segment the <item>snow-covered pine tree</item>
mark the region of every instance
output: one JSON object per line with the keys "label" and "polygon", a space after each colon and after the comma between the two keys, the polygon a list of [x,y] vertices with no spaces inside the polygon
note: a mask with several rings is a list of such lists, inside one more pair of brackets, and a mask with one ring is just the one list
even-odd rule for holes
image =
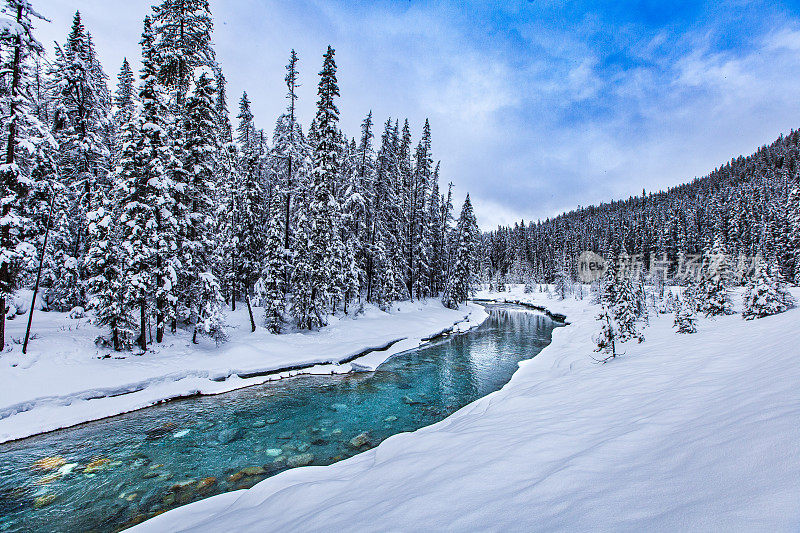
{"label": "snow-covered pine tree", "polygon": [[616,357],[616,343],[618,339],[618,333],[613,311],[609,307],[606,303],[603,303],[601,310],[596,319],[600,324],[600,330],[594,339],[597,346],[594,352],[601,352],[608,355],[604,358],[599,361],[604,362]]}
{"label": "snow-covered pine tree", "polygon": [[[285,113],[278,119],[273,142],[273,150],[276,160],[272,166],[283,170],[282,191],[284,198],[284,250],[291,250],[293,215],[292,201],[297,189],[304,185],[297,182],[310,150],[306,143],[301,128],[296,119],[297,90],[300,85],[298,79],[299,75],[297,67],[299,60],[295,50],[291,50],[289,63],[287,63],[285,80],[287,88],[286,98],[289,102]],[[286,275],[291,272],[287,268]]]}
{"label": "snow-covered pine tree", "polygon": [[440,275],[439,286],[436,293],[444,291],[448,277],[448,270],[452,262],[453,249],[452,242],[452,237],[454,220],[453,213],[453,184],[451,181],[448,185],[447,195],[442,197],[440,205],[440,212],[438,222],[439,226],[438,228],[439,236],[438,241],[442,247],[440,254],[439,265]]}
{"label": "snow-covered pine tree", "polygon": [[[131,345],[135,323],[125,302],[125,286],[124,265],[121,259],[122,251],[120,247],[118,228],[114,224],[114,201],[107,197],[105,189],[101,187],[93,197],[93,207],[87,215],[89,238],[90,245],[84,260],[88,277],[86,287],[90,297],[90,306],[95,309],[96,321],[99,326],[108,327],[110,331],[110,344],[116,352]],[[99,336],[98,341],[103,344],[108,344],[109,340]]]}
{"label": "snow-covered pine tree", "polygon": [[600,303],[609,310],[613,319],[613,327],[618,342],[626,342],[635,338],[639,343],[644,340],[638,321],[640,320],[639,309],[637,305],[637,296],[630,277],[620,272],[616,260],[611,260],[608,264],[601,282],[601,292]]}
{"label": "snow-covered pine tree", "polygon": [[787,274],[792,277],[789,279],[796,285],[800,285],[800,184],[794,183],[788,196],[787,203],[787,212],[788,216],[787,225],[787,244],[790,255],[790,264],[793,270]]}
{"label": "snow-covered pine tree", "polygon": [[288,252],[284,247],[284,205],[279,194],[272,197],[268,217],[264,247],[263,267],[260,283],[262,292],[261,297],[264,308],[264,315],[265,325],[271,333],[280,333],[283,326],[283,316],[286,290],[285,285],[286,274],[284,270],[288,264],[286,257]]}
{"label": "snow-covered pine tree", "polygon": [[55,225],[52,242],[53,256],[57,259],[55,272],[46,272],[45,276],[54,280],[49,296],[59,310],[68,310],[75,305],[85,305],[85,296],[82,284],[84,277],[81,261],[87,246],[87,231],[86,214],[92,204],[92,195],[97,186],[106,186],[111,154],[108,119],[110,102],[104,74],[97,60],[89,37],[82,22],[80,13],[76,11],[70,32],[64,45],[56,47],[54,63],[50,71],[51,98],[55,104],[53,111],[53,133],[60,149],[58,164],[65,195],[59,206],[67,209],[65,213],[57,212],[60,224]]}
{"label": "snow-covered pine tree", "polygon": [[414,296],[411,280],[411,270],[410,266],[413,262],[413,247],[411,214],[414,173],[412,161],[412,141],[409,123],[406,118],[401,133],[397,123],[395,128],[398,132],[396,139],[396,149],[398,180],[398,193],[402,210],[402,217],[400,221],[402,230],[401,242],[402,250],[402,262],[398,265],[402,274],[405,285],[405,291],[412,300]]}
{"label": "snow-covered pine tree", "polygon": [[245,92],[240,101],[239,124],[237,131],[237,139],[240,149],[239,171],[241,176],[241,190],[236,193],[236,206],[234,235],[236,236],[235,269],[236,285],[242,287],[250,318],[252,332],[256,327],[250,300],[255,283],[261,274],[264,243],[265,214],[264,209],[265,195],[261,185],[259,170],[260,161],[262,156],[260,138],[256,130],[248,96]]}
{"label": "snow-covered pine tree", "polygon": [[161,343],[167,313],[173,308],[170,300],[175,279],[168,260],[176,252],[172,247],[175,238],[174,225],[169,222],[172,216],[172,198],[164,163],[169,159],[169,139],[165,138],[165,118],[167,109],[156,76],[156,57],[153,47],[153,33],[150,18],[145,17],[142,38],[142,67],[139,94],[141,109],[136,118],[123,128],[121,157],[115,177],[115,186],[121,207],[119,221],[121,246],[125,256],[125,269],[126,305],[140,310],[140,334],[138,340],[143,351],[147,349],[146,330],[151,295],[155,292],[156,308],[157,341]]}
{"label": "snow-covered pine tree", "polygon": [[121,126],[129,122],[135,115],[134,76],[127,58],[124,58],[118,77],[117,89],[114,96],[114,120],[117,125]]}
{"label": "snow-covered pine tree", "polygon": [[558,300],[564,300],[570,291],[571,285],[571,281],[567,272],[566,261],[562,253],[560,264],[558,271],[556,274],[555,285],[555,293]]}
{"label": "snow-covered pine tree", "polygon": [[479,242],[479,231],[472,207],[469,195],[467,195],[459,218],[456,231],[457,239],[454,263],[450,271],[450,277],[443,298],[444,305],[454,309],[471,297],[473,290],[473,284],[478,271],[477,250]]}
{"label": "snow-covered pine tree", "polygon": [[[694,298],[694,290],[690,287],[684,291],[683,299],[673,303],[674,313],[674,327],[677,328],[677,333],[690,334],[697,332],[696,326],[697,318],[696,310],[697,304]],[[671,291],[668,297],[672,297]]]}
{"label": "snow-covered pine tree", "polygon": [[644,342],[644,337],[638,322],[642,318],[639,313],[638,298],[632,280],[627,276],[617,276],[616,278],[617,284],[616,297],[613,307],[614,318],[617,325],[618,335],[620,342],[625,342],[636,339],[639,342]]}
{"label": "snow-covered pine tree", "polygon": [[774,264],[767,265],[761,260],[755,272],[748,280],[743,300],[743,310],[742,315],[744,319],[750,320],[780,313],[794,306],[795,300],[787,289],[785,281],[778,266]]}
{"label": "snow-covered pine tree", "polygon": [[211,36],[213,24],[208,0],[163,0],[161,4],[153,7],[153,26],[155,34],[154,46],[157,56],[158,69],[156,73],[159,83],[171,91],[176,91],[175,101],[180,108],[188,92],[197,67],[216,67],[214,50],[211,45]]}
{"label": "snow-covered pine tree", "polygon": [[429,122],[427,118],[423,127],[423,133],[415,152],[415,163],[410,192],[409,219],[410,241],[409,270],[409,282],[410,292],[418,298],[425,298],[429,293],[427,283],[430,266],[430,236],[429,227],[426,221],[426,202],[429,198],[430,184],[432,178],[431,133]]}
{"label": "snow-covered pine tree", "polygon": [[730,272],[725,248],[721,237],[717,235],[714,240],[712,247],[705,252],[702,273],[697,296],[703,310],[707,316],[727,315],[732,313],[732,304],[728,288]]}
{"label": "snow-covered pine tree", "polygon": [[189,311],[190,320],[194,327],[195,342],[197,331],[219,338],[222,334],[220,328],[223,321],[220,304],[223,300],[219,283],[213,272],[213,251],[220,245],[214,229],[215,170],[218,166],[217,157],[219,150],[213,80],[203,71],[196,80],[186,100],[183,127],[185,143],[183,149],[188,177],[185,195],[188,201],[188,213],[184,238],[181,243],[183,247],[182,259],[186,279],[182,296]]}
{"label": "snow-covered pine tree", "polygon": [[216,160],[217,164],[214,174],[216,178],[215,199],[215,230],[220,244],[214,251],[213,257],[214,269],[223,287],[223,291],[233,310],[235,310],[235,291],[236,287],[235,266],[237,239],[235,232],[238,197],[241,187],[241,179],[238,169],[238,149],[233,140],[233,134],[228,114],[225,85],[227,80],[218,68],[215,74],[217,91],[216,98],[217,135],[219,140],[220,150]]}
{"label": "snow-covered pine tree", "polygon": [[442,204],[442,199],[439,193],[438,179],[439,175],[439,164],[437,163],[431,179],[430,195],[427,203],[425,222],[426,226],[425,230],[428,247],[429,262],[428,275],[426,282],[428,296],[440,295],[443,290],[446,269],[444,261],[444,256],[446,249],[439,226],[441,222]]}
{"label": "snow-covered pine tree", "polygon": [[332,282],[335,276],[334,265],[338,253],[342,246],[339,229],[341,209],[336,197],[334,187],[337,175],[339,151],[338,119],[339,113],[334,100],[339,94],[333,48],[329,46],[325,54],[318,87],[317,111],[310,134],[313,150],[307,209],[301,228],[303,235],[297,237],[302,241],[298,247],[298,253],[304,256],[298,259],[299,274],[293,285],[296,290],[294,312],[299,327],[309,329],[325,325],[324,315],[331,310],[332,296],[337,289]]}
{"label": "snow-covered pine tree", "polygon": [[5,309],[16,288],[19,271],[37,253],[26,229],[28,221],[24,215],[26,198],[30,185],[34,184],[29,173],[28,158],[35,155],[37,146],[53,140],[32,110],[31,95],[35,94],[32,84],[31,64],[34,58],[43,54],[43,48],[33,35],[33,18],[44,19],[33,8],[29,0],[5,0],[2,7],[2,25],[0,29],[0,77],[3,89],[0,93],[0,125],[5,152],[0,170],[0,283],[0,351],[5,348]]}
{"label": "snow-covered pine tree", "polygon": [[658,308],[658,312],[661,314],[675,313],[676,309],[676,303],[675,298],[671,290],[668,290],[664,299],[660,301]]}

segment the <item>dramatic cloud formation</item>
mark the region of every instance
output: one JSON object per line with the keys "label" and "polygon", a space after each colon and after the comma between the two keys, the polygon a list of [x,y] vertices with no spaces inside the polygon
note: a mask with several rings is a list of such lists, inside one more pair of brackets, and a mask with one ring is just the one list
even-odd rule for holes
{"label": "dramatic cloud formation", "polygon": [[[793,86],[800,75],[800,20],[794,7],[773,2],[617,2],[598,7],[595,2],[522,1],[505,3],[489,2],[351,2],[244,0],[212,1],[218,57],[229,80],[229,105],[234,112],[242,89],[251,96],[258,123],[270,132],[284,104],[283,68],[292,47],[301,56],[301,116],[307,125],[311,120],[322,53],[329,42],[337,49],[343,126],[350,135],[357,134],[360,121],[371,108],[379,124],[388,117],[408,117],[417,136],[425,117],[431,118],[435,156],[442,161],[442,180],[455,182],[458,197],[470,191],[482,228],[551,216],[563,210],[667,187],[704,174],[733,156],[750,152],[800,123],[800,101]],[[39,29],[43,42],[64,41],[74,10],[80,8],[112,83],[124,55],[137,60],[141,18],[149,11],[150,1],[49,0],[36,6],[54,21]]]}

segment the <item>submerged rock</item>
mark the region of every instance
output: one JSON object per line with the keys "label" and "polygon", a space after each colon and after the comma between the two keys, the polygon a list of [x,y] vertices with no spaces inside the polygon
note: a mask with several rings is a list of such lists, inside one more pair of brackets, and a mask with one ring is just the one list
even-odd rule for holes
{"label": "submerged rock", "polygon": [[297,446],[297,451],[302,452],[300,453],[305,452],[309,449],[311,445],[309,443],[305,442],[301,443]]}
{"label": "submerged rock", "polygon": [[192,486],[196,481],[192,479],[176,482],[170,489],[171,492],[179,492],[183,491]]}
{"label": "submerged rock", "polygon": [[188,434],[191,430],[189,429],[184,429],[174,433],[172,436],[174,438],[179,438],[184,436]]}
{"label": "submerged rock", "polygon": [[274,424],[278,423],[278,420],[273,418],[272,419],[268,419],[264,422],[267,424]]}
{"label": "submerged rock", "polygon": [[207,492],[216,484],[217,478],[212,476],[211,477],[207,477],[202,480],[195,485],[195,490],[199,493],[203,493]]}
{"label": "submerged rock", "polygon": [[89,463],[84,469],[84,473],[87,474],[108,468],[111,461],[107,458],[98,458]]}
{"label": "submerged rock", "polygon": [[369,432],[363,432],[350,440],[349,443],[353,448],[359,448],[365,445],[369,444]]}
{"label": "submerged rock", "polygon": [[230,428],[224,430],[220,432],[217,439],[220,443],[224,444],[228,444],[244,437],[245,433],[244,428]]}
{"label": "submerged rock", "polygon": [[54,494],[46,494],[35,498],[34,503],[34,508],[39,509],[51,504],[56,500],[57,496]]}
{"label": "submerged rock", "polygon": [[287,465],[292,468],[304,466],[308,465],[313,462],[315,456],[311,453],[304,453],[296,455],[290,456],[287,460]]}
{"label": "submerged rock", "polygon": [[391,415],[384,418],[384,422],[393,422],[399,419],[397,418],[399,417],[392,415]]}
{"label": "submerged rock", "polygon": [[321,438],[319,438],[312,441],[311,444],[315,446],[323,446],[328,444],[329,442],[328,440]]}
{"label": "submerged rock", "polygon": [[270,448],[265,451],[265,452],[268,456],[275,457],[280,456],[283,452],[283,450],[279,448]]}
{"label": "submerged rock", "polygon": [[328,406],[331,410],[336,412],[345,410],[347,409],[347,405],[342,403],[335,403]]}
{"label": "submerged rock", "polygon": [[261,428],[266,426],[266,421],[262,420],[256,420],[252,425],[253,428]]}
{"label": "submerged rock", "polygon": [[246,477],[262,475],[267,473],[266,469],[260,466],[253,466],[251,467],[247,467],[229,476],[228,479],[229,482],[234,483]]}
{"label": "submerged rock", "polygon": [[45,476],[35,481],[36,485],[41,485],[48,484],[58,479],[63,475],[58,472],[56,472]]}
{"label": "submerged rock", "polygon": [[420,403],[422,402],[413,399],[409,396],[405,394],[402,398],[402,402],[408,405],[415,405]]}
{"label": "submerged rock", "polygon": [[131,463],[132,468],[140,468],[149,464],[150,462],[149,458],[144,458],[140,457],[140,458],[135,459],[132,464]]}
{"label": "submerged rock", "polygon": [[168,422],[157,428],[151,429],[146,432],[146,440],[154,440],[162,437],[172,432],[176,425],[176,424],[172,422]]}
{"label": "submerged rock", "polygon": [[52,470],[60,467],[66,463],[66,461],[63,457],[59,456],[55,456],[51,457],[48,457],[35,461],[31,467],[32,469],[45,470]]}

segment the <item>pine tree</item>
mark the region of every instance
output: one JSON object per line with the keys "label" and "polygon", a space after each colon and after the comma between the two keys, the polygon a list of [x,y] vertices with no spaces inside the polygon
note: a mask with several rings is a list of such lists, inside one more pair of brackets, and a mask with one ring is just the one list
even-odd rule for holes
{"label": "pine tree", "polygon": [[124,125],[133,119],[135,111],[134,92],[134,76],[127,58],[124,58],[118,77],[118,81],[117,88],[114,99],[115,106],[114,119],[118,125]]}
{"label": "pine tree", "polygon": [[795,182],[788,197],[787,204],[788,202],[787,211],[788,215],[787,226],[787,244],[790,256],[790,264],[792,269],[788,274],[795,285],[800,285],[800,186]]}
{"label": "pine tree", "polygon": [[10,21],[0,32],[0,57],[2,64],[0,73],[3,89],[0,93],[0,120],[5,148],[4,162],[0,167],[0,212],[0,325],[0,350],[5,348],[5,308],[16,287],[19,271],[35,254],[35,249],[26,232],[27,219],[24,215],[26,197],[32,183],[27,162],[37,146],[52,140],[44,127],[33,112],[31,63],[34,57],[43,54],[43,48],[33,35],[32,18],[44,18],[34,11],[29,0],[5,0],[1,13]]}
{"label": "pine tree", "polygon": [[594,339],[597,347],[594,351],[609,354],[606,358],[599,360],[605,362],[617,356],[616,349],[616,342],[618,338],[617,326],[613,316],[612,310],[604,303],[602,309],[596,318],[600,325],[600,330]]}
{"label": "pine tree", "polygon": [[236,238],[236,266],[234,270],[236,285],[242,286],[253,332],[256,327],[250,300],[254,286],[262,271],[262,257],[264,246],[264,230],[265,224],[264,201],[265,196],[258,174],[261,155],[260,137],[255,129],[254,120],[248,95],[244,93],[240,101],[239,124],[237,131],[237,141],[240,147],[239,171],[241,175],[241,189],[236,192],[236,206],[234,234]]}
{"label": "pine tree", "polygon": [[175,100],[178,106],[182,105],[188,92],[197,67],[212,67],[216,65],[214,52],[210,42],[213,24],[208,0],[164,0],[161,4],[153,8],[153,26],[155,35],[154,46],[157,68],[156,75],[160,84],[176,93]]}
{"label": "pine tree", "polygon": [[[87,215],[90,244],[85,260],[88,277],[87,290],[91,296],[90,304],[95,310],[97,325],[110,328],[111,335],[111,346],[117,351],[129,346],[133,337],[134,322],[130,314],[124,298],[125,293],[123,265],[120,260],[121,252],[118,231],[114,224],[113,202],[102,189],[94,197],[94,205]],[[101,336],[98,341],[104,344],[108,341]]]}
{"label": "pine tree", "polygon": [[699,301],[707,317],[708,316],[726,315],[732,313],[732,304],[728,288],[730,272],[724,246],[721,237],[717,236],[714,241],[713,245],[704,255],[704,264],[698,292]]}
{"label": "pine tree", "polygon": [[[674,327],[676,327],[678,333],[687,334],[696,333],[696,324],[697,319],[696,310],[697,304],[695,300],[692,288],[686,288],[683,299],[678,301],[673,305],[674,309]],[[671,291],[669,296],[672,296]]]}
{"label": "pine tree", "polygon": [[455,309],[472,295],[475,278],[478,272],[477,249],[479,241],[479,232],[469,196],[467,194],[459,219],[456,231],[457,245],[455,255],[454,264],[451,270],[449,282],[443,297],[443,302],[446,307]]}
{"label": "pine tree", "polygon": [[637,301],[636,291],[630,278],[626,276],[617,276],[617,284],[616,299],[614,303],[613,309],[615,321],[618,329],[618,337],[620,342],[624,342],[635,339],[639,342],[645,341],[638,323],[641,318]]}
{"label": "pine tree", "polygon": [[142,106],[136,118],[125,126],[122,133],[122,151],[115,179],[116,195],[122,205],[119,221],[121,246],[124,252],[125,296],[126,306],[139,309],[140,327],[139,344],[143,352],[147,347],[146,330],[151,296],[155,291],[156,307],[157,342],[161,342],[168,310],[173,308],[169,300],[175,280],[168,261],[175,250],[170,248],[176,233],[170,221],[172,215],[171,194],[165,167],[169,156],[165,124],[166,106],[156,78],[156,56],[153,47],[153,33],[150,18],[145,17],[142,38],[142,69],[139,96]]}
{"label": "pine tree", "polygon": [[761,261],[754,274],[750,278],[747,284],[743,300],[743,310],[742,315],[744,319],[750,320],[780,313],[794,306],[794,299],[787,289],[785,281],[778,267],[774,264],[767,266]]}
{"label": "pine tree", "polygon": [[99,187],[106,186],[111,154],[108,118],[110,111],[110,100],[104,74],[96,58],[91,40],[83,25],[79,12],[75,12],[70,32],[64,45],[56,48],[55,60],[51,73],[52,100],[56,103],[53,112],[53,133],[60,149],[59,168],[67,197],[61,204],[68,212],[59,214],[61,223],[56,226],[53,241],[54,256],[60,258],[56,264],[57,270],[48,275],[55,280],[49,296],[56,300],[58,309],[68,309],[73,306],[86,304],[82,283],[85,276],[81,268],[81,259],[86,250],[88,237],[86,215],[92,204],[92,194]]}
{"label": "pine tree", "polygon": [[212,251],[219,245],[214,230],[214,207],[215,185],[214,172],[217,167],[216,157],[219,152],[215,103],[215,89],[211,79],[203,72],[194,83],[194,89],[187,98],[183,129],[186,133],[184,150],[188,175],[188,186],[185,194],[188,201],[188,216],[185,237],[182,242],[186,292],[183,297],[189,309],[190,319],[194,325],[195,336],[198,331],[217,337],[221,335],[221,295],[219,283],[212,271],[213,263]]}
{"label": "pine tree", "polygon": [[286,292],[285,284],[288,252],[284,247],[283,207],[280,196],[275,194],[272,199],[269,211],[264,247],[264,267],[261,274],[261,281],[262,291],[261,298],[264,306],[265,324],[268,330],[273,333],[280,333],[283,326],[284,299]]}
{"label": "pine tree", "polygon": [[426,202],[429,192],[432,178],[431,131],[427,118],[423,128],[423,133],[415,153],[415,164],[410,193],[409,218],[410,251],[409,258],[409,291],[418,298],[422,298],[428,295],[426,283],[430,266],[430,235],[427,230],[426,217]]}
{"label": "pine tree", "polygon": [[300,296],[296,295],[294,313],[300,327],[308,329],[325,325],[325,313],[332,310],[332,301],[337,289],[334,281],[336,257],[342,247],[339,230],[340,207],[335,194],[334,185],[339,162],[338,123],[339,112],[334,101],[339,94],[333,48],[329,46],[325,55],[318,88],[317,110],[310,136],[313,148],[312,164],[308,202],[308,213],[303,216],[301,230],[304,235],[297,237],[302,241],[298,247],[299,258],[298,275],[294,285]]}

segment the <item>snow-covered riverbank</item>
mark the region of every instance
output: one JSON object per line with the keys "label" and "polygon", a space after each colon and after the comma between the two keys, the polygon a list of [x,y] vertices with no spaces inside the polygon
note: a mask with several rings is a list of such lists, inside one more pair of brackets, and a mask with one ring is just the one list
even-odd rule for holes
{"label": "snow-covered riverbank", "polygon": [[[213,394],[302,373],[328,374],[349,372],[354,369],[373,369],[392,355],[417,346],[426,338],[453,327],[459,332],[480,324],[487,316],[481,305],[469,304],[456,311],[444,308],[437,299],[426,302],[406,302],[395,305],[389,314],[369,305],[357,318],[337,319],[318,332],[271,335],[262,328],[251,334],[246,309],[241,308],[228,316],[230,341],[218,347],[206,339],[194,346],[188,334],[168,335],[162,345],[152,345],[152,350],[141,356],[96,348],[94,340],[101,331],[92,325],[89,318],[73,319],[62,313],[35,313],[33,330],[38,337],[31,342],[27,355],[22,355],[20,345],[12,343],[13,349],[0,355],[0,443],[145,407],[168,399],[195,394]],[[9,339],[21,339],[24,335],[25,317],[19,317],[7,325]],[[340,363],[373,349],[352,362]]]}
{"label": "snow-covered riverbank", "polygon": [[204,531],[271,530],[279,531],[362,530],[534,531],[539,530],[740,530],[795,531],[800,527],[800,363],[800,309],[747,323],[738,315],[699,321],[697,334],[677,335],[672,328],[672,315],[652,315],[644,344],[623,346],[624,356],[600,366],[592,360],[596,308],[584,300],[551,301],[542,294],[504,294],[478,295],[528,301],[566,315],[572,325],[554,331],[552,344],[534,358],[524,363],[504,389],[480,399],[433,426],[389,438],[374,449],[330,466],[293,469],[269,478],[249,490],[227,493],[171,511],[135,527],[135,531]]}

